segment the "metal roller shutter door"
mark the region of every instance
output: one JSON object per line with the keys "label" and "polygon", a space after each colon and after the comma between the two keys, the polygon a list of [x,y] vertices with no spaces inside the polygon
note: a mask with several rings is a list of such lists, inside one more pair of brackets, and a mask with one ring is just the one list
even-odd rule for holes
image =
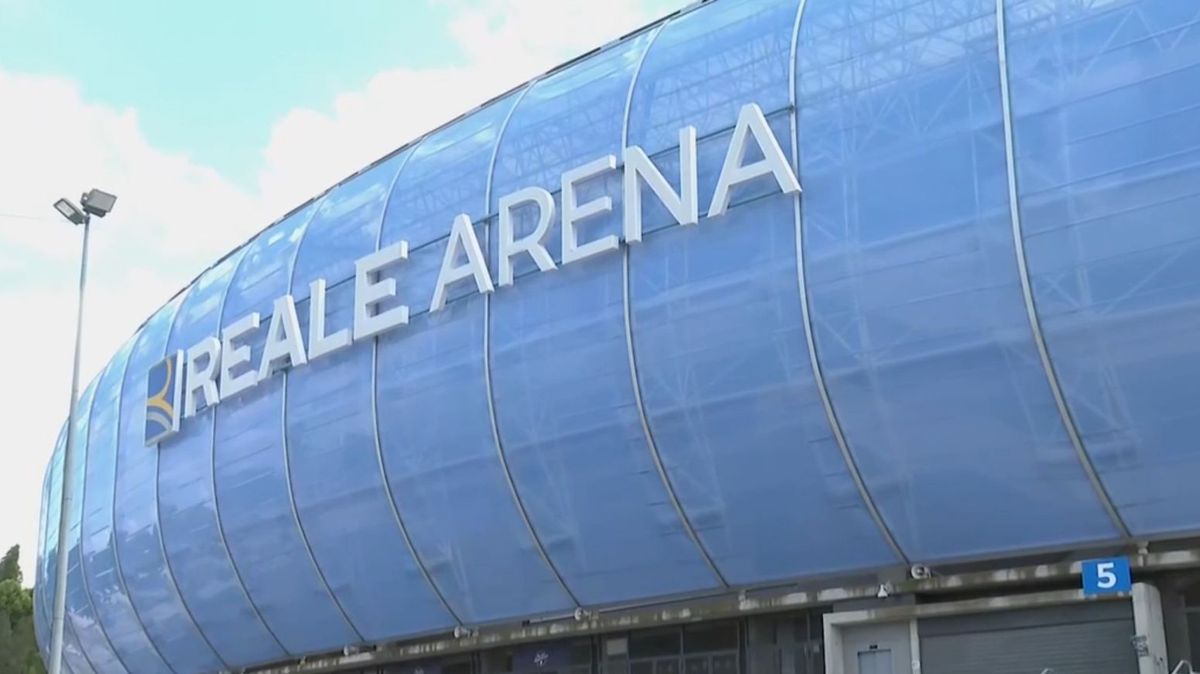
{"label": "metal roller shutter door", "polygon": [[1056,674],[1129,674],[1137,671],[1137,661],[1130,641],[1135,632],[1131,605],[1125,601],[1110,602],[923,620],[919,622],[922,674],[1039,674],[1049,668]]}

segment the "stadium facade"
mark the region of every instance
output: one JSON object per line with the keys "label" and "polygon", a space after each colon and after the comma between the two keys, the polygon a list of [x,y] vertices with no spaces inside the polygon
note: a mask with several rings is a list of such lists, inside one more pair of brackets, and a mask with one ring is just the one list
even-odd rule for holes
{"label": "stadium facade", "polygon": [[[71,674],[344,671],[468,674],[810,674],[817,672],[1159,671],[1189,656],[1193,574],[1200,568],[1200,500],[1191,491],[1200,461],[1200,4],[1186,0],[715,0],[688,8],[546,74],[403,147],[284,217],[209,269],[149,318],[80,397],[76,427],[64,430],[45,476],[35,599],[39,643],[48,646],[66,432],[76,437],[65,654]],[[1129,586],[1101,566],[1100,592],[1079,587],[1096,556],[1130,563]]]}

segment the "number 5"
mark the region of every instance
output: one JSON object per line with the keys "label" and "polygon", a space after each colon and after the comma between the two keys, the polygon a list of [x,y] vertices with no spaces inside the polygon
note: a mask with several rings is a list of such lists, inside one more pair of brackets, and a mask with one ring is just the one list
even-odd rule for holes
{"label": "number 5", "polygon": [[1097,587],[1101,589],[1110,589],[1116,586],[1117,582],[1117,576],[1112,572],[1116,564],[1112,562],[1102,562],[1097,565],[1097,576],[1098,578]]}

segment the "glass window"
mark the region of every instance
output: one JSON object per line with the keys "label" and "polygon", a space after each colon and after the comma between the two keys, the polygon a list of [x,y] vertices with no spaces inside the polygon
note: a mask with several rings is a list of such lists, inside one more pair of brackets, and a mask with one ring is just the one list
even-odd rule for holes
{"label": "glass window", "polygon": [[442,674],[472,674],[473,670],[472,661],[468,656],[443,663],[440,670]]}
{"label": "glass window", "polygon": [[[823,635],[823,615],[826,609],[816,609],[807,612],[775,618],[769,629],[763,631],[769,640],[767,648],[773,650],[769,657],[772,665],[767,671],[773,674],[824,674]],[[736,669],[714,669],[713,674],[729,674]]]}
{"label": "glass window", "polygon": [[592,644],[590,640],[579,641],[521,645],[506,649],[499,649],[483,653],[483,671],[487,674],[591,674],[593,658]]}
{"label": "glass window", "polygon": [[739,666],[738,657],[738,653],[727,653],[723,654],[718,654],[711,657],[711,664],[710,668],[711,674],[738,674]]}
{"label": "glass window", "polygon": [[680,640],[680,633],[678,629],[664,630],[639,633],[631,633],[629,640],[629,658],[641,658],[678,655],[681,651]]}
{"label": "glass window", "polygon": [[[685,627],[630,633],[628,639],[628,674],[737,674],[740,670],[740,624],[735,621],[689,625]],[[623,674],[624,657],[611,657],[607,658],[606,674]]]}
{"label": "glass window", "polygon": [[678,658],[662,658],[654,661],[654,674],[679,674],[679,663]]}
{"label": "glass window", "polygon": [[683,647],[684,653],[697,653],[728,650],[736,650],[738,646],[738,624],[733,622],[724,623],[704,624],[685,627],[683,634]]}

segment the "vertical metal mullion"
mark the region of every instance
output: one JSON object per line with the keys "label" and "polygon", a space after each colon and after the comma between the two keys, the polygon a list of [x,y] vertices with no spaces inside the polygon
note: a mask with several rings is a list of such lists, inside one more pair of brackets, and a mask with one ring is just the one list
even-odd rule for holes
{"label": "vertical metal mullion", "polygon": [[[209,449],[210,469],[210,483],[212,488],[214,517],[220,542],[228,560],[236,583],[258,619],[283,653],[289,653],[268,623],[246,587],[236,562],[229,548],[221,516],[216,482],[215,463],[217,407],[206,400],[206,408],[211,408],[212,421],[210,427],[210,445]],[[225,305],[233,280],[245,259],[245,248],[241,256],[234,265],[222,295],[217,312],[217,333],[220,334]]]}
{"label": "vertical metal mullion", "polygon": [[1015,161],[1015,145],[1007,55],[1007,43],[1004,0],[996,0],[995,18],[1008,194],[1012,236],[1026,313],[1040,361],[1057,409],[1081,467],[1115,529],[1128,542],[1133,536],[1117,510],[1084,446],[1076,423],[1065,398],[1057,372],[1051,359],[1036,307],[1026,256],[1021,218]]}
{"label": "vertical metal mullion", "polygon": [[[804,233],[800,193],[792,196],[794,212],[797,280],[804,333],[812,372],[820,399],[833,436],[862,501],[884,540],[897,558],[907,564],[909,560],[886,523],[871,495],[847,441],[839,419],[833,406],[818,355],[809,302],[804,254]],[[809,0],[800,0],[794,24],[790,51],[789,74],[789,101],[791,109],[789,117],[793,155],[797,178],[800,179],[800,154],[798,128],[797,56],[801,21]]]}
{"label": "vertical metal mullion", "polygon": [[[84,514],[86,507],[86,497],[88,482],[88,463],[92,455],[90,441],[92,430],[92,414],[95,408],[97,395],[104,377],[112,363],[107,366],[95,380],[95,385],[88,411],[87,434],[81,439],[83,451],[81,461],[81,472],[80,476],[81,488],[79,499],[79,506],[80,518],[79,529],[80,541],[78,545],[79,565],[82,587],[99,629],[114,656],[126,672],[131,672],[127,664],[115,648],[102,619],[100,615],[96,610],[87,576],[86,557],[83,552],[84,520]],[[126,359],[126,366],[121,368],[122,378],[128,361]]]}
{"label": "vertical metal mullion", "polygon": [[[630,245],[627,241],[622,248],[622,295],[623,323],[628,365],[636,410],[652,461],[669,499],[687,535],[720,585],[727,588],[729,583],[715,562],[711,554],[697,533],[679,499],[661,456],[648,418],[643,399],[634,342],[631,297],[631,270]],[[629,126],[634,94],[644,63],[659,35],[672,22],[668,19],[655,28],[633,71],[627,95],[622,129],[621,148],[628,147]]]}
{"label": "vertical metal mullion", "polygon": [[[383,454],[378,411],[378,370],[380,335],[375,335],[372,339],[370,386],[372,426],[376,456],[383,488],[394,518],[407,548],[412,556],[426,582],[455,623],[461,626],[463,622],[433,578],[412,540],[389,481]],[[418,141],[401,161],[384,202],[374,249],[378,251],[381,245],[387,210],[401,175],[420,145],[430,136],[426,135]]]}
{"label": "vertical metal mullion", "polygon": [[116,492],[115,485],[120,456],[121,440],[120,429],[125,380],[141,330],[131,336],[130,351],[120,376],[117,388],[117,406],[114,431],[115,435],[113,479],[114,485],[110,508],[109,530],[112,541],[114,571],[119,588],[129,605],[138,624],[147,640],[169,671],[176,671],[149,633],[140,612],[132,600],[121,564],[117,546],[118,537],[116,533]]}
{"label": "vertical metal mullion", "polygon": [[[159,482],[160,472],[160,462],[157,446],[153,450],[155,459],[154,478],[154,496],[155,524],[160,551],[167,577],[189,620],[195,628],[200,637],[210,649],[214,655],[227,669],[231,669],[230,665],[212,643],[197,621],[193,612],[179,586],[169,557],[166,550],[161,521],[160,492]],[[194,289],[197,279],[180,294],[179,302],[172,315],[164,337],[163,356],[165,357],[179,312],[188,294]]]}
{"label": "vertical metal mullion", "polygon": [[[483,370],[488,410],[492,433],[503,473],[523,521],[541,557],[552,573],[560,586],[577,608],[581,606],[579,601],[548,554],[540,537],[533,525],[510,470],[504,450],[498,424],[491,371],[491,294],[484,294],[483,336]],[[525,96],[540,80],[531,80],[516,98],[500,127],[489,165],[485,194],[484,213],[490,213],[495,168],[504,134],[513,115]],[[490,251],[491,226],[489,222],[490,218],[485,218],[485,245]]]}
{"label": "vertical metal mullion", "polygon": [[[280,373],[280,429],[282,464],[289,505],[299,536],[311,563],[320,581],[343,619],[361,642],[365,642],[365,638],[350,616],[331,586],[313,551],[299,514],[293,488],[287,428],[287,394],[290,368]],[[333,189],[314,200],[312,213],[304,224],[289,262],[287,292],[290,296],[293,292],[295,269],[300,249],[308,233],[310,224],[315,219],[324,200]]]}

